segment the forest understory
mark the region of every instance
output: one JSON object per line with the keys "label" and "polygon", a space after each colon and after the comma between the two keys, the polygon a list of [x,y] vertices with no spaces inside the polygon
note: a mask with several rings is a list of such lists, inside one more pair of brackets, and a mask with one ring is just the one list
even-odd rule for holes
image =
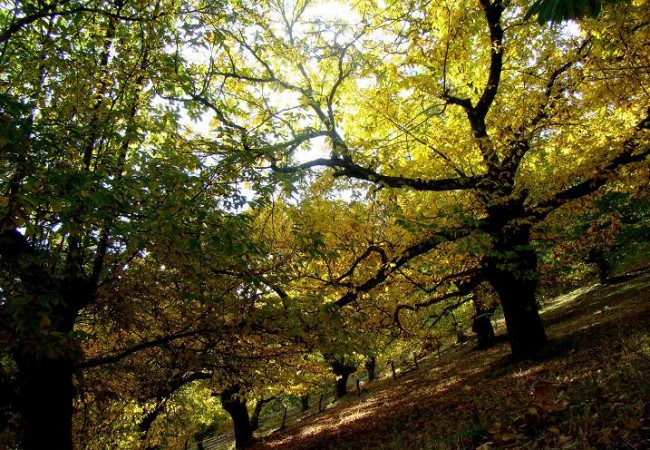
{"label": "forest understory", "polygon": [[378,381],[363,385],[361,397],[352,394],[320,413],[308,414],[298,421],[258,439],[255,450],[346,449],[485,449],[493,448],[634,449],[650,448],[650,290],[650,274],[647,269],[636,276],[607,285],[593,284],[556,298],[544,305],[542,316],[548,332],[549,344],[543,352],[530,360],[512,363],[503,325],[499,324],[497,345],[489,350],[477,350],[471,342],[453,347],[440,355],[430,354],[414,368],[403,373],[394,382],[388,369]]}

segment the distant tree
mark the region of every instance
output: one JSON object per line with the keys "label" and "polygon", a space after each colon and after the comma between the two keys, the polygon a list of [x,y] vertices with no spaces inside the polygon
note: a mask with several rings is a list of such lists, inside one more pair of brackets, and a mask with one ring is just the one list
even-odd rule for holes
{"label": "distant tree", "polygon": [[364,366],[366,370],[368,378],[368,381],[374,381],[376,377],[376,357],[374,356],[368,356],[364,362]]}
{"label": "distant tree", "polygon": [[236,444],[236,448],[244,448],[250,443],[253,437],[253,429],[246,404],[247,402],[241,390],[240,386],[234,385],[227,388],[221,392],[221,398],[222,406],[231,416],[234,427],[235,438]]}
{"label": "distant tree", "polygon": [[265,398],[259,399],[255,402],[255,406],[253,412],[251,416],[251,426],[254,431],[258,429],[260,425],[260,416],[264,405],[276,399],[276,397]]}
{"label": "distant tree", "polygon": [[[614,186],[584,205],[584,211],[579,214],[556,214],[544,225],[543,234],[545,239],[538,244],[544,260],[543,274],[544,278],[556,280],[556,284],[562,284],[563,274],[575,274],[580,283],[586,277],[595,273],[601,283],[608,283],[615,271],[622,270],[636,259],[643,259],[648,250],[650,239],[650,202],[645,192],[648,181],[637,186],[631,193],[624,185]],[[542,280],[547,285],[554,282]]]}
{"label": "distant tree", "polygon": [[325,356],[326,359],[330,365],[333,372],[336,376],[335,387],[335,394],[337,398],[341,398],[347,395],[347,385],[350,374],[351,375],[356,371],[358,367],[355,361],[348,356],[330,354]]}

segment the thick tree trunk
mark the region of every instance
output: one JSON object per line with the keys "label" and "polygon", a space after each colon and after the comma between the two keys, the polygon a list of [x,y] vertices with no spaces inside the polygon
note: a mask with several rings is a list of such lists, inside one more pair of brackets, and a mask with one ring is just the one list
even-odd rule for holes
{"label": "thick tree trunk", "polygon": [[[79,309],[75,305],[82,304],[77,299],[86,297],[71,289],[70,295],[58,297],[60,301],[56,303],[51,299],[58,299],[53,293],[41,298],[34,295],[34,301],[26,306],[22,313],[29,318],[42,316],[48,319],[48,323],[41,323],[39,327],[26,332],[17,327],[14,331],[16,336],[16,344],[12,350],[19,373],[18,409],[21,417],[22,445],[23,450],[51,449],[64,450],[72,449],[72,434],[73,400],[76,394],[73,379],[76,359],[80,357],[80,352],[75,341],[70,338]],[[26,319],[26,323],[33,325],[33,319]]]}
{"label": "thick tree trunk", "polygon": [[497,255],[488,259],[487,278],[499,296],[507,328],[512,354],[515,359],[520,359],[528,357],[540,350],[547,340],[536,302],[537,274],[537,256],[530,246],[529,230],[520,230],[519,234],[508,236],[499,236],[496,245]]}
{"label": "thick tree trunk", "polygon": [[23,450],[40,450],[50,448],[60,450],[72,449],[72,423],[74,390],[73,381],[73,361],[63,359],[30,357],[25,354],[17,360],[22,382],[19,397],[19,409],[21,414],[23,438]]}
{"label": "thick tree trunk", "polygon": [[534,291],[528,283],[522,282],[511,276],[505,276],[495,283],[501,287],[494,286],[500,296],[513,356],[517,359],[528,357],[540,350],[546,342],[546,335],[539,314]]}
{"label": "thick tree trunk", "polygon": [[354,366],[343,364],[337,364],[335,368],[333,365],[333,372],[337,375],[337,379],[335,385],[336,398],[341,398],[347,395],[347,383],[350,375],[356,371],[356,367]]}
{"label": "thick tree trunk", "polygon": [[235,435],[236,448],[245,448],[252,440],[253,436],[253,432],[246,404],[246,400],[238,395],[240,392],[238,385],[224,390],[221,394],[221,400],[222,406],[230,415],[233,423]]}

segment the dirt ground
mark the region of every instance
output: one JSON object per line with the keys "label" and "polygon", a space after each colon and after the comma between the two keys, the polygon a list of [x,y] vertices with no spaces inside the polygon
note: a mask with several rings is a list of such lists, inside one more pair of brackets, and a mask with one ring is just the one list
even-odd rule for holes
{"label": "dirt ground", "polygon": [[502,324],[497,345],[489,350],[478,350],[469,343],[423,359],[417,369],[406,372],[395,381],[387,377],[365,385],[361,397],[352,394],[323,412],[310,415],[280,431],[259,438],[254,450],[370,449],[553,448],[650,449],[650,275],[646,272],[609,285],[592,285],[557,298],[543,308],[542,315],[550,342],[543,352],[528,361],[510,362],[509,348]]}

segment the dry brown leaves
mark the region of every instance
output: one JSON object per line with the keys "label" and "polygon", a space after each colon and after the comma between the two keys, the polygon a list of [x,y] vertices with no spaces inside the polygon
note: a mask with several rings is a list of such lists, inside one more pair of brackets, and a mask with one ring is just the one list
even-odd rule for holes
{"label": "dry brown leaves", "polygon": [[650,448],[650,320],[650,274],[624,285],[599,288],[543,314],[550,340],[549,349],[536,360],[508,363],[508,345],[504,341],[494,348],[479,352],[466,345],[443,354],[440,359],[433,356],[422,362],[419,369],[406,374],[395,382],[387,379],[370,384],[360,400],[353,397],[318,415],[265,438],[253,448],[257,450],[338,449],[411,449],[574,448],[579,449]]}

